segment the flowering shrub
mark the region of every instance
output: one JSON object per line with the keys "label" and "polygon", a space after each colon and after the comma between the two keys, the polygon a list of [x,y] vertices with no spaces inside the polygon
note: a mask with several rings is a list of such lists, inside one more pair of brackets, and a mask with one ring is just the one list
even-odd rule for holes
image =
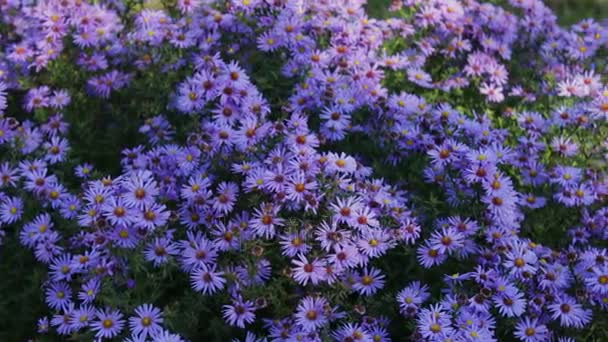
{"label": "flowering shrub", "polygon": [[157,11],[129,1],[46,0],[32,5],[0,0],[0,218],[1,254],[0,340],[237,341],[542,341],[605,340],[608,303],[608,208],[607,204],[608,90],[605,80],[608,28],[588,19],[564,29],[542,1],[407,0],[393,2],[390,19],[369,18],[360,0],[299,1],[295,0],[168,1]]}

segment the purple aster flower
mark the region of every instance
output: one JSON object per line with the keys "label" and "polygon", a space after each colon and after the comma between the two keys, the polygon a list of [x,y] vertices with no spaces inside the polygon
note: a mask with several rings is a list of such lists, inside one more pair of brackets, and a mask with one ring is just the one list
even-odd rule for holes
{"label": "purple aster flower", "polygon": [[230,182],[223,182],[218,185],[217,190],[218,194],[217,198],[213,201],[213,208],[217,211],[223,214],[227,214],[232,210],[237,199],[238,193],[238,185],[234,183]]}
{"label": "purple aster flower", "polygon": [[129,326],[133,336],[137,336],[141,338],[152,337],[157,336],[162,330],[163,316],[161,310],[149,304],[144,304],[135,308],[135,316],[129,318]]}
{"label": "purple aster flower", "polygon": [[255,319],[255,304],[251,301],[245,301],[239,296],[232,299],[232,303],[229,305],[224,305],[222,310],[224,318],[229,324],[237,327],[244,328],[246,324],[252,323]]}
{"label": "purple aster flower", "polygon": [[442,254],[449,254],[462,247],[464,243],[464,236],[456,230],[452,228],[442,228],[442,229],[434,231],[429,241],[432,248],[437,250]]}
{"label": "purple aster flower", "polygon": [[50,103],[49,103],[52,108],[60,109],[65,107],[70,103],[71,99],[71,98],[67,90],[55,90],[54,92],[53,90],[53,95],[50,99]]}
{"label": "purple aster flower", "polygon": [[151,261],[155,267],[168,262],[170,256],[174,256],[179,254],[179,250],[174,242],[166,238],[157,238],[147,246],[145,251],[144,256],[147,261]]}
{"label": "purple aster flower", "polygon": [[432,88],[432,80],[430,75],[424,71],[420,69],[408,69],[407,72],[408,76],[408,80],[418,85],[419,86],[426,88]]}
{"label": "purple aster flower", "polygon": [[428,291],[428,286],[424,285],[421,286],[420,282],[414,281],[408,286],[399,292],[396,297],[397,301],[399,304],[401,313],[409,317],[413,316],[417,311],[420,305],[424,302],[430,297],[430,293]]}
{"label": "purple aster flower", "polygon": [[276,228],[284,225],[284,219],[278,217],[278,213],[281,207],[267,203],[263,203],[261,207],[254,210],[254,216],[248,224],[256,235],[268,239],[270,239],[274,237],[276,233]]}
{"label": "purple aster flower", "polygon": [[526,317],[517,323],[514,334],[520,341],[527,342],[537,342],[546,341],[549,336],[549,331],[545,325],[539,323],[537,319],[531,319],[528,317]]}
{"label": "purple aster flower", "polygon": [[41,334],[45,334],[48,333],[49,329],[49,320],[47,316],[40,318],[37,323],[37,332]]}
{"label": "purple aster flower", "polygon": [[141,209],[148,205],[152,204],[159,191],[157,183],[153,178],[151,172],[147,171],[138,171],[134,173],[125,181],[123,185],[126,191],[124,195],[125,203],[129,206]]}
{"label": "purple aster flower", "polygon": [[282,234],[280,244],[281,244],[282,254],[290,257],[294,257],[299,254],[306,255],[312,247],[306,243],[305,239],[305,235],[302,231],[298,233],[294,233],[283,235]]}
{"label": "purple aster flower", "polygon": [[486,95],[488,101],[491,102],[502,102],[504,99],[503,89],[501,86],[490,83],[485,83],[485,82],[480,86],[479,90],[481,94]]}
{"label": "purple aster flower", "polygon": [[47,175],[48,170],[45,168],[42,169],[26,173],[25,176],[26,177],[25,188],[26,189],[33,192],[37,194],[41,194],[45,193],[48,188],[54,184],[57,184],[57,177],[54,175]]}
{"label": "purple aster flower", "polygon": [[46,86],[41,86],[43,87],[33,88],[29,90],[25,98],[25,102],[24,107],[28,112],[32,112],[34,109],[46,107],[49,105],[50,88]]}
{"label": "purple aster flower", "polygon": [[157,342],[186,342],[178,334],[174,334],[168,331],[164,330],[154,337],[154,341]]}
{"label": "purple aster flower", "polygon": [[195,268],[202,267],[213,264],[215,261],[218,255],[215,244],[214,244],[201,234],[199,233],[195,235],[188,231],[188,240],[183,240],[179,242],[182,247],[181,258],[181,263],[185,270],[191,270]]}
{"label": "purple aster flower", "polygon": [[7,106],[7,102],[6,91],[7,87],[5,82],[0,81],[0,114],[2,114],[6,108]]}
{"label": "purple aster flower", "polygon": [[522,243],[514,246],[512,250],[506,253],[507,260],[503,263],[504,267],[512,274],[520,275],[524,272],[527,272],[533,275],[536,271],[536,263],[538,259],[535,253],[528,249],[527,245]]}
{"label": "purple aster flower", "polygon": [[559,319],[561,327],[570,327],[581,328],[588,324],[591,320],[592,314],[590,310],[584,309],[582,305],[578,303],[572,298],[564,294],[554,303],[547,306],[552,315],[551,317],[555,320]]}
{"label": "purple aster flower", "polygon": [[338,223],[349,223],[357,218],[354,215],[362,209],[362,204],[359,198],[349,197],[344,200],[338,197],[336,203],[333,203],[330,205],[334,212],[333,219]]}
{"label": "purple aster flower", "polygon": [[140,228],[144,228],[150,231],[158,227],[164,226],[167,222],[169,218],[170,214],[165,205],[164,205],[154,203],[150,205],[145,207],[141,210],[135,211],[135,218],[136,226]]}
{"label": "purple aster flower", "polygon": [[0,145],[11,141],[15,135],[15,133],[10,124],[9,122],[10,121],[3,118],[0,118]]}
{"label": "purple aster flower", "polygon": [[96,311],[94,307],[87,304],[85,304],[80,307],[72,312],[72,325],[75,330],[79,330],[88,327],[95,317]]}
{"label": "purple aster flower", "polygon": [[62,310],[64,312],[54,315],[50,322],[52,326],[56,327],[57,332],[62,335],[68,335],[76,331],[73,314],[74,312],[74,305],[70,303],[66,308]]}
{"label": "purple aster flower", "polygon": [[442,263],[447,259],[447,255],[443,254],[437,249],[430,246],[427,242],[424,246],[420,247],[417,251],[417,258],[421,265],[426,268],[430,268],[433,266],[438,265]]}
{"label": "purple aster flower", "polygon": [[300,300],[295,317],[297,324],[306,332],[311,332],[316,331],[328,323],[328,319],[325,314],[328,303],[323,297],[312,297],[308,296]]}
{"label": "purple aster flower", "polygon": [[81,290],[78,294],[78,299],[82,301],[85,304],[92,303],[95,299],[101,288],[101,284],[98,278],[93,278],[82,284]]}
{"label": "purple aster flower", "polygon": [[11,167],[9,163],[5,162],[5,163],[0,164],[0,187],[14,187],[19,177],[19,173],[17,169]]}
{"label": "purple aster flower", "polygon": [[363,271],[362,275],[357,277],[357,281],[353,284],[352,288],[356,291],[365,296],[369,296],[375,293],[384,286],[385,280],[385,275],[381,274],[379,269],[374,268],[370,268]]}
{"label": "purple aster flower", "polygon": [[578,151],[578,145],[572,142],[570,138],[561,136],[553,138],[550,145],[553,151],[565,157],[571,157],[576,155]]}
{"label": "purple aster flower", "polygon": [[220,272],[215,272],[216,266],[212,265],[208,266],[199,267],[192,272],[190,277],[191,279],[191,284],[194,289],[205,294],[212,294],[223,288],[226,282],[223,276],[224,272],[218,271]]}
{"label": "purple aster flower", "polygon": [[75,171],[76,176],[82,179],[87,179],[91,177],[91,173],[93,172],[93,167],[90,163],[85,163],[80,165],[76,166]]}
{"label": "purple aster flower", "polygon": [[508,290],[503,292],[499,293],[494,297],[494,301],[499,310],[500,314],[506,317],[517,317],[523,314],[525,310],[526,304],[523,294],[516,290]]}
{"label": "purple aster flower", "polygon": [[594,292],[604,295],[608,294],[608,264],[603,266],[595,267],[592,268],[592,272],[589,276],[585,278],[585,284]]}
{"label": "purple aster flower", "polygon": [[126,226],[135,223],[135,215],[136,210],[133,209],[127,205],[125,200],[121,197],[108,196],[110,197],[105,201],[101,207],[101,211],[110,224],[118,226]]}
{"label": "purple aster flower", "polygon": [[72,265],[72,256],[66,253],[56,258],[54,258],[50,266],[50,275],[53,281],[58,282],[64,280],[69,282],[74,272]]}
{"label": "purple aster flower", "polygon": [[317,182],[311,179],[307,179],[302,173],[296,173],[295,175],[291,176],[288,180],[285,188],[286,192],[286,198],[292,201],[299,202],[303,201],[306,195],[317,188]]}
{"label": "purple aster flower", "polygon": [[323,262],[315,258],[311,263],[304,255],[300,254],[297,259],[291,260],[295,267],[293,267],[293,276],[294,280],[300,284],[305,286],[310,281],[313,285],[317,285],[320,281],[324,280],[325,272],[325,266]]}
{"label": "purple aster flower", "polygon": [[451,325],[449,315],[438,306],[433,306],[429,309],[422,309],[416,320],[418,329],[423,337],[431,339],[443,336],[450,336],[454,331]]}
{"label": "purple aster flower", "polygon": [[96,310],[96,318],[91,324],[91,328],[95,333],[95,337],[99,339],[104,338],[112,338],[118,335],[122,330],[124,326],[125,322],[122,318],[123,318],[123,314],[118,310],[114,310],[107,308],[103,310]]}
{"label": "purple aster flower", "polygon": [[5,197],[0,203],[0,222],[7,224],[11,224],[16,222],[22,218],[23,212],[24,207],[23,202],[20,198],[16,197]]}
{"label": "purple aster flower", "polygon": [[46,301],[49,306],[50,307],[57,310],[67,308],[72,302],[72,292],[68,284],[64,282],[53,282],[46,290]]}
{"label": "purple aster flower", "polygon": [[355,340],[367,341],[371,340],[369,334],[362,327],[357,324],[350,323],[346,323],[335,330],[332,334],[334,338],[338,341],[357,341]]}
{"label": "purple aster flower", "polygon": [[53,223],[51,220],[51,216],[47,213],[38,215],[32,222],[25,224],[22,230],[20,237],[23,244],[29,247],[33,247],[35,243],[43,241],[49,238],[49,235],[52,231],[53,227]]}
{"label": "purple aster flower", "polygon": [[68,132],[69,124],[64,121],[62,114],[57,114],[50,117],[46,123],[41,126],[42,131],[48,135],[49,137],[53,137],[66,134]]}
{"label": "purple aster flower", "polygon": [[116,225],[112,230],[109,235],[110,239],[113,241],[116,246],[123,248],[132,249],[136,247],[140,241],[139,241],[135,227],[122,225]]}
{"label": "purple aster flower", "polygon": [[355,172],[357,168],[357,162],[353,157],[349,156],[342,152],[339,154],[329,153],[327,157],[328,158],[327,165],[328,170],[335,172],[338,172],[346,174],[351,174]]}

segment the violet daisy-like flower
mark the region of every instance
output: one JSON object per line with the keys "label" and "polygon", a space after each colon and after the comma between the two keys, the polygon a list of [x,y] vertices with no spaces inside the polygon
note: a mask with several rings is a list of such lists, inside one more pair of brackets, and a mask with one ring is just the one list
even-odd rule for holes
{"label": "violet daisy-like flower", "polygon": [[307,254],[312,247],[305,242],[304,232],[295,233],[283,235],[280,242],[282,251],[283,254],[289,257],[294,257],[299,254]]}
{"label": "violet daisy-like flower", "polygon": [[328,255],[326,261],[334,266],[336,270],[352,269],[358,265],[364,260],[364,256],[361,255],[355,245],[348,244],[343,245],[335,247],[335,253]]}
{"label": "violet daisy-like flower", "polygon": [[157,238],[149,244],[146,248],[144,254],[145,259],[152,262],[155,267],[157,267],[164,263],[168,262],[170,256],[178,255],[179,251],[175,243],[171,241],[166,238]]}
{"label": "violet daisy-like flower", "polygon": [[252,301],[244,300],[239,296],[235,297],[230,305],[224,305],[222,310],[224,319],[231,325],[239,327],[244,328],[246,324],[252,323],[255,319],[255,306]]}
{"label": "violet daisy-like flower", "polygon": [[305,332],[311,332],[316,331],[328,323],[328,319],[325,313],[328,305],[327,300],[322,297],[312,297],[308,296],[300,300],[295,316],[296,322]]}
{"label": "violet daisy-like flower", "polygon": [[223,182],[219,184],[217,191],[218,195],[213,202],[213,208],[222,214],[226,214],[232,211],[238,195],[238,187],[235,183],[229,182]]}
{"label": "violet daisy-like flower", "polygon": [[370,268],[363,271],[363,273],[358,277],[356,282],[352,286],[354,290],[365,296],[369,296],[375,293],[384,286],[385,280],[385,275],[381,274],[379,269],[374,268]]}
{"label": "violet daisy-like flower", "polygon": [[338,172],[347,174],[351,174],[355,172],[357,167],[357,162],[353,157],[349,156],[342,152],[343,153],[337,154],[331,153],[326,157],[328,158],[327,165],[328,170],[335,172]]}
{"label": "violet daisy-like flower", "polygon": [[585,284],[593,291],[603,295],[608,294],[608,266],[600,266],[598,267],[593,267],[592,272],[585,280]]}
{"label": "violet daisy-like flower", "polygon": [[337,198],[336,203],[331,203],[331,207],[334,211],[333,219],[340,224],[341,222],[348,223],[356,219],[355,214],[362,209],[362,204],[359,198],[349,197],[345,199]]}
{"label": "violet daisy-like flower", "polygon": [[162,312],[159,308],[157,308],[150,304],[143,304],[135,308],[135,316],[129,318],[129,325],[132,335],[140,337],[140,338],[153,337],[159,334],[162,330],[163,317]]}
{"label": "violet daisy-like flower", "polygon": [[154,342],[184,342],[184,340],[180,335],[172,333],[166,330],[164,330],[157,334],[154,338]]}
{"label": "violet daisy-like flower", "polygon": [[147,205],[153,204],[154,198],[158,195],[159,191],[157,183],[153,178],[152,173],[148,171],[143,171],[139,172],[136,172],[125,181],[123,185],[126,191],[124,198],[126,204],[130,206],[142,209]]}
{"label": "violet daisy-like flower", "polygon": [[440,252],[438,249],[434,248],[427,243],[421,247],[417,251],[417,258],[421,265],[426,268],[430,268],[433,266],[438,265],[442,263],[447,259],[447,255]]}
{"label": "violet daisy-like flower", "polygon": [[555,303],[548,305],[548,308],[552,315],[551,317],[555,320],[559,320],[561,326],[566,327],[570,327],[581,328],[588,324],[591,320],[592,314],[590,310],[582,308],[584,307],[574,299],[564,294],[561,299],[560,297]]}
{"label": "violet daisy-like flower", "polygon": [[49,330],[49,326],[50,326],[48,317],[45,316],[45,317],[40,318],[37,323],[37,332],[41,334],[46,334]]}
{"label": "violet daisy-like flower", "polygon": [[516,290],[512,290],[510,291],[505,291],[496,295],[494,298],[494,301],[499,311],[503,316],[510,317],[517,317],[524,313],[526,305],[526,301],[524,298],[523,294]]}
{"label": "violet daisy-like flower", "polygon": [[440,230],[436,230],[431,237],[429,241],[432,247],[438,251],[442,254],[448,254],[453,252],[459,248],[463,246],[464,240],[464,236],[457,231],[452,228],[443,228]]}
{"label": "violet daisy-like flower", "polygon": [[379,230],[370,230],[365,232],[361,238],[357,243],[357,245],[361,253],[365,256],[375,258],[385,254],[394,244],[390,239],[390,235],[386,231],[377,229]]}
{"label": "violet daisy-like flower", "polygon": [[224,272],[220,271],[216,271],[216,265],[212,265],[208,266],[199,267],[192,272],[190,277],[192,286],[195,290],[203,293],[204,294],[212,294],[222,289],[227,281],[223,278]]}
{"label": "violet daisy-like flower", "polygon": [[97,278],[93,278],[88,281],[82,285],[81,289],[78,294],[78,299],[82,301],[85,304],[92,303],[95,299],[100,290],[101,286],[100,280]]}
{"label": "violet daisy-like flower", "polygon": [[154,203],[152,205],[146,206],[142,209],[135,212],[135,218],[136,226],[150,231],[154,229],[165,225],[169,219],[170,213],[165,205]]}
{"label": "violet daisy-like flower", "polygon": [[14,187],[19,177],[19,173],[16,168],[12,168],[8,162],[0,164],[0,187]]}
{"label": "violet daisy-like flower", "polygon": [[100,309],[96,311],[96,318],[91,324],[91,328],[95,333],[95,337],[99,339],[104,338],[112,338],[118,335],[122,330],[124,326],[125,322],[122,318],[123,318],[123,314],[118,310],[114,310],[108,308],[104,309]]}
{"label": "violet daisy-like flower", "polygon": [[567,157],[571,157],[577,154],[578,150],[578,145],[572,142],[570,138],[561,136],[559,137],[555,137],[551,142],[551,147],[554,152],[558,153],[563,156]]}
{"label": "violet daisy-like flower", "polygon": [[63,282],[56,282],[50,284],[46,291],[46,301],[49,306],[50,307],[57,310],[66,308],[68,305],[72,304],[72,293],[71,289],[67,283]]}
{"label": "violet daisy-like flower", "polygon": [[84,304],[77,309],[73,311],[72,315],[73,319],[72,322],[72,326],[77,330],[82,329],[88,327],[95,317],[96,313],[95,309],[92,305]]}
{"label": "violet daisy-like flower", "polygon": [[23,202],[20,198],[16,197],[8,197],[0,202],[0,223],[10,224],[14,223],[21,219],[23,212],[24,207]]}
{"label": "violet daisy-like flower", "polygon": [[521,341],[526,342],[537,342],[546,341],[549,335],[549,332],[547,328],[544,324],[540,324],[537,319],[530,319],[529,317],[525,317],[525,318],[519,321],[515,327],[514,335]]}
{"label": "violet daisy-like flower", "polygon": [[317,188],[317,184],[314,180],[308,179],[301,173],[297,173],[290,177],[286,186],[286,198],[293,201],[297,202],[301,202],[305,197],[307,193]]}
{"label": "violet daisy-like flower", "polygon": [[506,269],[512,274],[520,275],[524,272],[527,272],[531,274],[534,274],[536,270],[536,263],[538,259],[534,252],[529,250],[527,246],[524,243],[514,246],[513,250],[507,253],[506,256],[507,260],[503,264]]}
{"label": "violet daisy-like flower", "polygon": [[54,315],[50,322],[52,326],[56,327],[57,333],[64,335],[68,335],[76,331],[76,328],[74,322],[74,305],[70,304],[61,312]]}
{"label": "violet daisy-like flower", "polygon": [[0,145],[11,141],[15,135],[15,133],[11,127],[8,120],[4,119],[5,118],[0,118]]}
{"label": "violet daisy-like flower", "polygon": [[398,293],[396,297],[400,307],[400,312],[406,316],[410,316],[417,311],[418,307],[430,297],[430,293],[428,291],[428,286],[422,285],[418,281],[414,281],[409,285]]}
{"label": "violet daisy-like flower", "polygon": [[356,341],[358,340],[363,341],[367,341],[371,340],[371,339],[366,329],[362,328],[360,325],[351,323],[346,323],[335,330],[332,334],[336,341]]}
{"label": "violet daisy-like flower", "polygon": [[301,285],[306,285],[309,281],[314,285],[316,285],[324,279],[325,275],[325,266],[323,262],[317,259],[313,259],[310,263],[304,255],[300,254],[297,259],[292,260],[293,265],[294,264],[292,277]]}
{"label": "violet daisy-like flower", "polygon": [[6,91],[7,87],[5,82],[0,81],[0,114],[2,114],[6,108],[7,106],[7,102]]}
{"label": "violet daisy-like flower", "polygon": [[50,266],[50,273],[52,280],[58,282],[64,280],[69,282],[75,270],[72,267],[72,256],[69,254],[64,254],[54,259]]}
{"label": "violet daisy-like flower", "polygon": [[504,99],[503,89],[501,86],[490,83],[485,83],[485,82],[480,86],[479,90],[481,94],[486,95],[488,101],[491,102],[502,102]]}
{"label": "violet daisy-like flower", "polygon": [[200,266],[201,267],[213,264],[217,258],[218,252],[215,245],[205,237],[199,234],[195,235],[189,232],[188,235],[188,240],[183,240],[179,242],[182,247],[181,257],[180,259],[181,263],[186,270],[190,270]]}
{"label": "violet daisy-like flower", "polygon": [[63,138],[58,137],[54,135],[49,142],[44,143],[43,147],[46,149],[47,153],[44,159],[50,163],[50,164],[54,164],[65,160],[66,154],[70,148],[67,141]]}
{"label": "violet daisy-like flower", "polygon": [[249,225],[253,231],[256,235],[268,239],[270,239],[274,237],[276,233],[276,228],[284,225],[284,219],[278,217],[278,213],[281,207],[267,203],[263,203],[261,208],[255,209],[253,217],[249,223]]}
{"label": "violet daisy-like flower", "polygon": [[83,179],[87,179],[90,178],[91,174],[93,171],[93,167],[91,164],[85,163],[80,165],[76,166],[75,171],[76,176]]}
{"label": "violet daisy-like flower", "polygon": [[134,223],[135,219],[134,215],[136,211],[127,205],[124,199],[121,197],[110,196],[103,204],[101,207],[101,210],[105,217],[111,224],[116,225],[129,225]]}

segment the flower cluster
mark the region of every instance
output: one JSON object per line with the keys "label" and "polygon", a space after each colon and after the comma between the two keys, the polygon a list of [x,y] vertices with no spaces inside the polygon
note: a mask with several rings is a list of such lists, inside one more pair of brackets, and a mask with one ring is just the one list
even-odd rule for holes
{"label": "flower cluster", "polygon": [[[216,339],[242,341],[495,341],[514,338],[526,342],[601,337],[583,329],[604,322],[608,303],[608,205],[607,151],[608,147],[608,87],[601,53],[608,47],[608,27],[587,19],[567,29],[559,26],[553,13],[539,0],[512,0],[503,6],[472,0],[407,0],[394,2],[390,18],[368,18],[363,1],[268,1],[252,0],[163,2],[163,9],[142,8],[129,2],[52,0],[29,5],[0,1],[0,242],[32,254],[45,271],[41,289],[46,314],[38,320],[37,334],[82,335],[91,340],[176,341]],[[103,125],[129,146],[109,142],[119,153],[114,155],[81,147]]]}

